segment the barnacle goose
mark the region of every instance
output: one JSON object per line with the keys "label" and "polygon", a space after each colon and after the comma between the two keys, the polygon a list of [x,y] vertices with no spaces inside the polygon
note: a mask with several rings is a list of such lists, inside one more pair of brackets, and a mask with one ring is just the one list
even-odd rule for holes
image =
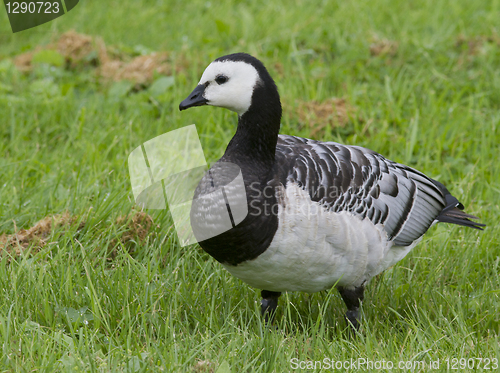
{"label": "barnacle goose", "polygon": [[[386,159],[376,152],[357,146],[350,146],[279,134],[282,110],[277,87],[263,64],[257,59],[245,53],[237,53],[218,58],[207,67],[194,91],[180,104],[179,109],[184,110],[194,106],[209,105],[227,108],[238,113],[238,127],[223,156],[211,169],[229,162],[238,166],[243,176],[248,207],[248,215],[231,229],[200,242],[200,246],[224,266],[230,273],[252,286],[262,290],[261,311],[267,322],[274,314],[281,292],[290,291],[316,292],[336,286],[347,307],[346,319],[356,330],[359,325],[359,307],[363,297],[364,287],[370,279],[401,260],[421,239],[424,233],[436,222],[446,222],[478,229],[485,225],[468,220],[477,218],[462,211],[464,207],[442,184],[409,167]],[[199,183],[196,193],[200,194],[214,186],[209,171]],[[192,218],[201,212],[192,207],[191,214]]]}

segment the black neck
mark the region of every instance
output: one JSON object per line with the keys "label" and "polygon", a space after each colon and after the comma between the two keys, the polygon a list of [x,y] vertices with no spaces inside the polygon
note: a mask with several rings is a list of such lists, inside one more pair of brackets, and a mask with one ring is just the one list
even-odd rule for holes
{"label": "black neck", "polygon": [[266,168],[272,167],[274,163],[276,147],[280,125],[282,112],[279,95],[272,79],[271,83],[259,85],[255,88],[250,108],[244,114],[239,117],[237,130],[234,136],[228,145],[224,157],[229,160],[234,159],[245,160],[245,162],[257,163]]}

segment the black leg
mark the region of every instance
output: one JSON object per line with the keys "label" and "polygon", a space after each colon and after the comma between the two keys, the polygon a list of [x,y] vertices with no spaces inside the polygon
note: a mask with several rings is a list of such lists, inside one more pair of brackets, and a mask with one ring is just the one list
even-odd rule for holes
{"label": "black leg", "polygon": [[342,287],[338,287],[340,294],[346,305],[348,310],[345,315],[346,320],[357,332],[359,329],[359,322],[360,318],[359,311],[360,303],[364,298],[364,286],[362,285],[351,290]]}
{"label": "black leg", "polygon": [[277,292],[262,290],[261,294],[262,298],[261,303],[261,313],[265,320],[265,323],[268,324],[272,323],[273,319],[278,303],[278,299],[282,292]]}

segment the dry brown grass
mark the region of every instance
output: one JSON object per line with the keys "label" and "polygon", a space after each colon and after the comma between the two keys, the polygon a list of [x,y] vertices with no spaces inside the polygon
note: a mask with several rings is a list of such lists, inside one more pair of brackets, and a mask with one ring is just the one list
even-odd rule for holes
{"label": "dry brown grass", "polygon": [[471,56],[476,55],[480,53],[482,48],[487,44],[492,44],[500,47],[500,35],[495,34],[488,36],[481,35],[479,36],[467,37],[462,34],[457,37],[455,44],[455,47],[459,49],[465,49],[466,53]]}
{"label": "dry brown grass", "polygon": [[297,112],[301,126],[302,124],[310,128],[310,136],[313,138],[324,133],[325,130],[328,126],[333,127],[338,126],[343,127],[349,122],[349,116],[353,114],[355,110],[353,106],[348,103],[345,98],[331,98],[321,102],[315,101],[300,101],[298,104],[298,108]]}
{"label": "dry brown grass", "polygon": [[283,78],[285,75],[284,67],[282,63],[278,62],[275,62],[273,66],[275,71],[278,76],[278,77]]}
{"label": "dry brown grass", "polygon": [[0,247],[2,247],[8,252],[13,255],[18,256],[26,249],[31,248],[33,252],[37,252],[49,242],[48,239],[53,229],[62,226],[70,226],[76,223],[77,219],[76,217],[72,216],[67,212],[64,213],[45,217],[29,229],[22,229],[11,235],[3,234],[0,237]]}
{"label": "dry brown grass", "polygon": [[[14,57],[14,64],[20,71],[28,73],[34,69],[33,57],[37,52],[43,49],[56,51],[64,57],[67,69],[75,69],[79,67],[90,67],[95,68],[96,75],[106,82],[129,80],[138,86],[150,84],[156,75],[172,75],[174,68],[173,60],[168,52],[154,52],[150,54],[134,57],[121,53],[116,53],[115,48],[108,48],[100,38],[94,38],[88,35],[76,33],[75,31],[68,31],[60,36],[58,40],[44,47],[36,47],[33,51],[29,51]],[[185,69],[188,64],[181,54],[174,69],[178,72]]]}
{"label": "dry brown grass", "polygon": [[493,48],[500,48],[500,36],[494,32],[491,36],[478,35],[480,36],[467,37],[462,34],[458,36],[455,42],[454,46],[460,53],[458,60],[457,67],[460,68],[472,61],[478,56],[486,53]]}
{"label": "dry brown grass", "polygon": [[193,370],[196,373],[213,373],[215,364],[209,361],[205,360],[201,361],[199,361],[194,365]]}
{"label": "dry brown grass", "polygon": [[42,48],[37,47],[34,51],[31,51],[23,53],[15,57],[13,61],[14,64],[19,71],[26,73],[30,72],[33,68],[32,62],[33,56],[37,51],[41,49]]}
{"label": "dry brown grass", "polygon": [[[56,229],[63,230],[67,230],[78,224],[77,231],[82,229],[87,225],[87,220],[70,214],[69,212],[63,212],[65,213],[48,216],[35,223],[30,229],[22,229],[13,234],[4,234],[0,235],[0,249],[3,249],[4,254],[16,257],[24,253],[29,249],[31,254],[39,252],[43,247],[52,242],[51,239],[52,232]],[[117,217],[114,223],[119,231],[118,235],[110,241],[108,248],[108,259],[113,259],[117,254],[116,249],[119,243],[132,250],[132,242],[141,242],[145,240],[151,232],[155,226],[152,217],[146,213],[133,211],[130,214]]]}
{"label": "dry brown grass", "polygon": [[61,35],[56,44],[56,50],[65,57],[67,64],[74,68],[83,61],[90,61],[89,57],[95,50],[92,37],[82,34],[77,33],[72,30]]}
{"label": "dry brown grass", "polygon": [[148,236],[155,227],[154,222],[151,216],[143,212],[133,212],[129,214],[117,217],[115,223],[119,232],[117,236],[111,240],[107,250],[107,258],[109,262],[117,256],[119,244],[123,245],[130,254],[136,249],[134,243],[139,243],[145,241]]}
{"label": "dry brown grass", "polygon": [[399,42],[383,38],[374,37],[374,39],[369,48],[371,56],[389,56],[393,57],[397,54],[399,47]]}
{"label": "dry brown grass", "polygon": [[165,75],[171,75],[172,69],[167,52],[155,53],[136,57],[129,61],[124,60],[111,55],[103,42],[99,40],[99,57],[100,65],[97,72],[105,81],[114,81],[127,80],[135,83],[139,85],[150,83],[156,74]]}
{"label": "dry brown grass", "polygon": [[32,61],[34,55],[41,50],[55,50],[64,57],[68,68],[75,68],[81,64],[96,63],[96,61],[89,57],[95,50],[95,49],[92,37],[82,34],[77,33],[71,30],[61,35],[58,40],[43,47],[37,46],[34,50],[23,53],[14,58],[14,64],[20,71],[29,72],[34,68]]}

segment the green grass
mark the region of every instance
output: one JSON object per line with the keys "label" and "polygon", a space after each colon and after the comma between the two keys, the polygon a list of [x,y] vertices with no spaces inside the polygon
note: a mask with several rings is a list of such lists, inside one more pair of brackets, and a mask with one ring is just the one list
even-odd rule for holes
{"label": "green grass", "polygon": [[[200,361],[211,362],[206,372],[280,372],[293,370],[289,360],[358,359],[393,361],[396,369],[399,361],[441,361],[440,371],[447,371],[446,358],[500,358],[500,250],[499,246],[500,140],[500,1],[293,1],[293,2],[133,1],[83,1],[67,15],[48,24],[12,35],[5,12],[0,11],[0,234],[30,227],[40,219],[67,211],[86,222],[81,230],[77,224],[53,229],[42,250],[24,250],[20,256],[4,253],[0,262],[0,367],[2,371],[147,371],[186,372],[204,369]],[[275,332],[266,329],[259,315],[259,292],[234,278],[198,247],[179,248],[168,211],[149,211],[159,226],[143,241],[119,243],[127,227],[115,221],[133,208],[127,163],[128,154],[147,139],[195,122],[209,163],[221,156],[235,129],[236,115],[219,108],[199,108],[180,113],[177,105],[194,88],[205,66],[215,57],[242,50],[260,57],[274,76],[287,107],[281,132],[308,137],[312,129],[297,120],[298,102],[343,97],[355,108],[346,127],[327,126],[321,138],[365,146],[420,170],[443,183],[464,203],[467,212],[479,216],[488,226],[484,233],[444,224],[432,229],[408,257],[372,281],[365,292],[363,334],[352,340],[345,329],[343,303],[335,291],[312,294],[290,293],[280,299]],[[40,65],[30,75],[18,72],[11,58],[38,45],[47,44],[69,29],[99,37],[122,50],[146,49],[170,52],[173,61],[183,61],[183,68],[174,74],[175,84],[156,98],[147,90],[122,96],[116,94],[89,69],[68,70]],[[370,45],[385,39],[399,44],[396,52],[372,56]],[[113,258],[107,249],[117,244]]]}

